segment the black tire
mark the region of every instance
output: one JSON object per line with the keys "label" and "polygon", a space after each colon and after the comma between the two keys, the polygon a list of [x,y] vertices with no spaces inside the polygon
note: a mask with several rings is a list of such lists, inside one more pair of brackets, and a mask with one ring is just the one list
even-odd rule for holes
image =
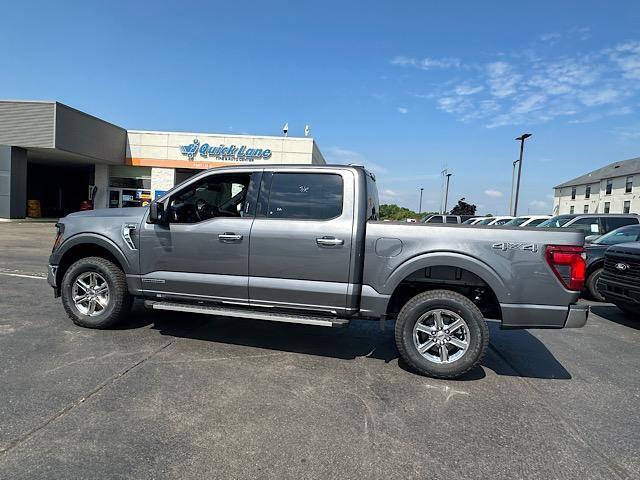
{"label": "black tire", "polygon": [[[130,310],[133,299],[128,291],[125,274],[119,267],[112,262],[102,257],[87,257],[78,260],[70,266],[64,275],[61,286],[62,303],[68,315],[75,324],[86,328],[105,329],[113,327],[123,320]],[[96,272],[105,280],[109,288],[107,306],[97,314],[89,315],[81,312],[73,301],[73,285],[77,278],[88,272]]]}
{"label": "black tire", "polygon": [[591,273],[587,279],[586,284],[587,289],[591,297],[595,300],[600,302],[604,302],[606,301],[604,297],[598,289],[597,284],[600,277],[604,269],[601,267],[596,269]]}
{"label": "black tire", "polygon": [[639,319],[640,317],[640,309],[631,305],[632,304],[619,303],[615,303],[616,306],[621,310],[628,316],[632,317],[635,319]]}
{"label": "black tire", "polygon": [[[461,294],[448,290],[434,290],[422,293],[414,297],[405,304],[397,317],[395,329],[395,338],[397,347],[403,360],[418,373],[431,377],[449,379],[459,377],[480,363],[486,351],[489,341],[489,333],[487,324],[481,312],[473,302]],[[419,320],[426,312],[442,309],[455,313],[466,323],[469,335],[467,349],[461,357],[448,363],[435,363],[427,359],[419,352],[414,340],[414,328]]]}

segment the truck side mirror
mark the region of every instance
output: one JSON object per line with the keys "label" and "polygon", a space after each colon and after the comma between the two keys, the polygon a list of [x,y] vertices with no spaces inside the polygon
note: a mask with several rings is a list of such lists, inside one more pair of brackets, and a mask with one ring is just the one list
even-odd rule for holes
{"label": "truck side mirror", "polygon": [[164,223],[165,217],[164,204],[154,201],[150,202],[150,208],[149,212],[148,223],[156,224],[160,224]]}
{"label": "truck side mirror", "polygon": [[585,242],[587,243],[591,243],[596,240],[601,236],[599,235],[587,235],[585,238]]}

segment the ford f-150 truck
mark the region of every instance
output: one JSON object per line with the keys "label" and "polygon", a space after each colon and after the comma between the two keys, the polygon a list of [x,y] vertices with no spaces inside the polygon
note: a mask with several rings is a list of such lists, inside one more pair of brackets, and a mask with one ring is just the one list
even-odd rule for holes
{"label": "ford f-150 truck", "polygon": [[58,233],[50,259],[48,280],[74,323],[89,328],[110,328],[124,319],[135,297],[144,298],[147,308],[185,312],[326,326],[341,326],[353,319],[395,319],[395,338],[401,357],[419,373],[442,378],[455,378],[480,363],[490,337],[485,319],[499,320],[503,328],[556,328],[584,326],[589,310],[576,302],[583,287],[585,267],[582,233],[568,229],[498,228],[465,225],[393,223],[378,221],[378,196],[374,176],[360,166],[313,166],[259,165],[215,169],[198,173],[146,207],[75,212],[58,221]]}

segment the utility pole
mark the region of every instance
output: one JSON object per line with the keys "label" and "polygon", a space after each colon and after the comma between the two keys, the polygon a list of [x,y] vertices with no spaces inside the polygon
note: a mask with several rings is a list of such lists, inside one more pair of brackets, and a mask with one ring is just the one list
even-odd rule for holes
{"label": "utility pole", "polygon": [[453,175],[450,173],[446,173],[446,187],[445,192],[444,209],[443,213],[446,213],[447,211],[448,193],[449,189],[449,185],[450,177]]}
{"label": "utility pole", "polygon": [[517,216],[517,212],[520,186],[522,165],[523,155],[524,143],[527,138],[531,137],[531,134],[525,133],[515,139],[516,141],[520,141],[520,156],[519,160],[517,182],[516,186],[515,201],[513,211],[513,216]]}
{"label": "utility pole", "polygon": [[441,186],[440,207],[439,212],[440,214],[444,213],[443,206],[443,192],[445,184],[445,175],[447,174],[447,170],[445,167],[445,169],[441,171]]}
{"label": "utility pole", "polygon": [[422,209],[422,204],[423,192],[424,188],[422,187],[420,187],[420,196],[419,209],[418,213],[420,214]]}
{"label": "utility pole", "polygon": [[512,176],[511,191],[510,200],[509,211],[509,215],[515,216],[513,213],[513,197],[514,193],[515,173],[515,166],[521,161],[519,160],[515,160],[512,164]]}

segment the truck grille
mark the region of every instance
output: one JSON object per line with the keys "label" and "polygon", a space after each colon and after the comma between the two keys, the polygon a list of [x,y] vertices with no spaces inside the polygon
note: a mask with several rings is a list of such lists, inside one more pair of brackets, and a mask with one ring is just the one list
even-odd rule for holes
{"label": "truck grille", "polygon": [[[605,263],[603,277],[604,278],[624,283],[630,285],[635,285],[640,286],[640,255],[618,252],[610,249],[605,256]],[[625,265],[627,268],[616,268],[620,265]]]}

